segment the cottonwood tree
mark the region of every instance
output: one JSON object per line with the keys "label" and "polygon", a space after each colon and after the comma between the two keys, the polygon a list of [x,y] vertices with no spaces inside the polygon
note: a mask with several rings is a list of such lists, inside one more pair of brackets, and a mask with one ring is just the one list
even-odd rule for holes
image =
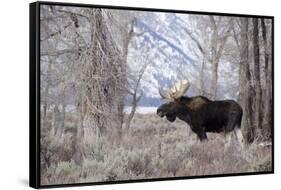
{"label": "cottonwood tree", "polygon": [[[59,49],[63,40],[58,31],[62,31],[59,21],[55,19],[60,18],[60,17],[51,7],[53,6],[49,6],[42,8],[41,27],[43,29],[40,34],[42,51],[41,52],[41,70],[42,92],[41,90],[42,99],[41,97],[42,103],[42,125],[43,131],[48,119],[48,112],[50,112],[50,108],[57,112],[55,116],[52,113],[53,121],[49,130],[51,130],[53,135],[60,134],[64,127],[65,109],[66,105],[63,101],[64,101],[64,92],[66,88],[68,79],[68,72],[64,70],[72,65],[70,64],[66,67],[61,64],[63,58],[59,55],[53,53],[57,52]],[[51,12],[48,14],[45,12]],[[60,77],[63,75],[65,77]],[[58,119],[53,119],[55,117]],[[54,109],[57,108],[58,110]]]}
{"label": "cottonwood tree", "polygon": [[[125,35],[129,32],[125,30],[114,34],[114,25],[109,25],[109,20],[112,16],[109,11],[101,9],[92,9],[90,17],[90,46],[85,53],[81,55],[85,57],[83,60],[84,64],[81,77],[82,79],[82,93],[84,100],[84,104],[86,104],[86,114],[87,120],[85,124],[90,127],[93,126],[97,129],[98,136],[102,136],[108,134],[117,134],[117,138],[121,138],[122,122],[122,118],[124,100],[126,93],[122,85],[126,85],[126,53],[123,52],[127,42],[124,43],[123,38],[119,37],[122,41],[118,44],[118,35]],[[116,121],[121,121],[121,122],[116,125]]]}
{"label": "cottonwood tree", "polygon": [[139,70],[131,73],[129,76],[128,93],[131,97],[132,101],[131,102],[131,109],[126,120],[125,127],[126,130],[129,130],[131,122],[135,114],[138,104],[141,99],[143,95],[143,91],[140,90],[141,85],[141,81],[146,70],[150,63],[150,58],[149,60],[148,56],[144,56],[143,60],[143,64]]}
{"label": "cottonwood tree", "polygon": [[263,71],[265,79],[265,90],[263,98],[263,106],[262,104],[264,115],[263,114],[262,126],[263,130],[262,131],[266,138],[271,138],[272,128],[273,127],[272,122],[272,64],[271,53],[272,49],[271,46],[272,32],[271,28],[266,25],[266,21],[267,21],[269,26],[271,26],[272,25],[271,20],[267,20],[263,18],[261,20],[262,37],[263,43],[263,54],[264,66]]}
{"label": "cottonwood tree", "polygon": [[231,29],[233,25],[233,18],[229,17],[225,18],[212,16],[194,16],[189,18],[193,20],[193,21],[197,27],[201,27],[200,30],[193,30],[190,28],[186,27],[185,30],[187,34],[194,43],[196,48],[198,49],[201,54],[201,61],[200,74],[199,76],[200,80],[199,84],[201,94],[204,90],[203,89],[204,83],[203,85],[204,71],[205,63],[207,62],[211,64],[211,72],[212,74],[211,79],[210,98],[215,100],[217,93],[218,69],[220,60],[223,54],[223,51],[228,39],[231,35]]}
{"label": "cottonwood tree", "polygon": [[[76,60],[71,40],[74,35],[71,31],[73,26],[71,21],[65,13],[59,13],[59,7],[53,6],[42,6],[40,13],[40,22],[41,26],[40,39],[41,43],[40,54],[41,85],[42,117],[41,121],[43,122],[41,134],[42,159],[43,164],[49,162],[49,158],[53,161],[67,158],[60,158],[59,154],[52,155],[57,149],[56,145],[49,143],[51,140],[60,139],[65,129],[66,107],[69,102],[69,97],[65,94],[71,94],[66,92],[69,88],[73,80],[71,78],[72,74],[73,62]],[[47,122],[50,126],[46,130]]]}
{"label": "cottonwood tree", "polygon": [[239,81],[240,102],[242,106],[243,110],[242,124],[245,138],[248,143],[253,141],[255,136],[255,129],[252,123],[252,119],[253,115],[252,110],[252,104],[253,104],[251,95],[253,88],[251,82],[250,68],[249,53],[249,41],[248,37],[249,27],[249,19],[247,18],[240,18],[240,26],[241,24],[239,45],[240,51],[240,70],[239,74],[240,74],[239,78],[240,82]]}
{"label": "cottonwood tree", "polygon": [[202,19],[201,17],[195,16],[188,16],[187,18],[188,22],[184,22],[183,28],[185,33],[186,33],[193,43],[187,45],[189,52],[193,54],[199,61],[200,65],[198,81],[199,87],[199,94],[202,95],[207,96],[204,85],[204,80],[205,66],[207,61],[208,63],[208,49],[209,45],[208,40],[208,32],[206,29],[205,24],[207,24],[206,19]]}
{"label": "cottonwood tree", "polygon": [[[142,92],[140,90],[140,86],[141,80],[146,69],[148,65],[148,61],[146,58],[149,56],[144,56],[143,63],[144,63],[139,71],[135,72],[130,71],[126,70],[126,74],[127,80],[127,84],[122,84],[124,85],[123,87],[127,93],[127,95],[131,96],[132,101],[131,103],[131,107],[132,105],[130,112],[126,118],[125,119],[125,114],[124,114],[118,118],[122,120],[122,124],[124,119],[125,120],[124,127],[125,130],[129,130],[130,126],[130,124],[133,118],[136,111],[137,105],[140,100],[142,96]],[[128,68],[130,63],[128,62],[129,46],[133,38],[137,38],[143,35],[144,33],[145,32],[140,32],[140,33],[135,31],[135,23],[136,21],[134,17],[131,21],[124,26],[126,26],[125,31],[129,31],[124,33],[124,38],[123,36],[124,42],[123,48],[124,56],[124,63],[126,64],[126,68]],[[123,101],[123,107],[122,112],[124,108],[125,101]]]}
{"label": "cottonwood tree", "polygon": [[211,92],[211,98],[214,99],[216,98],[217,91],[218,71],[219,62],[223,52],[223,50],[227,40],[230,36],[231,30],[233,23],[233,18],[229,18],[226,26],[223,31],[219,31],[219,27],[221,20],[222,19],[217,18],[216,20],[214,16],[209,16],[212,30],[211,43],[211,55],[210,60],[212,73]]}
{"label": "cottonwood tree", "polygon": [[[239,24],[233,30],[233,36],[239,50],[240,61],[239,84],[239,101],[243,107],[244,115],[242,120],[242,124],[245,138],[247,143],[269,139],[271,137],[272,119],[270,102],[272,97],[271,89],[272,85],[271,76],[272,78],[272,72],[270,64],[270,59],[271,43],[267,38],[266,32],[268,28],[266,26],[264,20],[255,18],[251,19],[247,18],[240,18],[237,23]],[[259,28],[259,20],[261,26]],[[259,34],[261,30],[262,35]]]}
{"label": "cottonwood tree", "polygon": [[253,41],[253,50],[254,70],[254,80],[255,98],[255,102],[253,107],[254,113],[254,124],[256,129],[260,131],[261,123],[261,85],[260,66],[260,54],[259,35],[259,29],[258,18],[253,18],[252,21],[253,29],[252,27]]}
{"label": "cottonwood tree", "polygon": [[[92,135],[96,133],[95,140],[102,136],[108,138],[113,137],[119,139],[122,127],[124,107],[124,99],[127,93],[125,89],[127,83],[126,68],[126,54],[125,49],[130,33],[129,27],[134,17],[116,10],[93,9],[87,8],[77,9],[69,7],[53,6],[43,6],[41,12],[41,28],[44,29],[41,33],[41,69],[43,78],[41,83],[42,105],[42,115],[43,121],[49,121],[52,128],[47,131],[49,138],[53,136],[62,137],[67,133],[71,132],[72,150],[72,156],[77,162],[81,162],[82,158],[89,156],[86,150],[83,148]],[[46,147],[47,150],[51,151],[52,147]],[[69,118],[73,121],[66,123]],[[72,112],[68,112],[71,106]],[[48,115],[53,117],[48,119]]]}

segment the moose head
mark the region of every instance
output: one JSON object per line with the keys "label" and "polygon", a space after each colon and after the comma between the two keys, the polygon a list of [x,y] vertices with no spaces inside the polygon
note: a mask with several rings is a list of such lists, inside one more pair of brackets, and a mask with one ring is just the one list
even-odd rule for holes
{"label": "moose head", "polygon": [[168,103],[162,104],[157,110],[157,116],[158,114],[161,118],[162,117],[166,116],[167,120],[168,120],[171,122],[175,121],[176,117],[178,116],[187,115],[184,113],[187,109],[185,105],[181,103],[181,98],[186,91],[187,91],[190,86],[190,84],[188,80],[181,80],[172,87],[165,92],[159,88],[159,93],[162,98],[168,100]]}

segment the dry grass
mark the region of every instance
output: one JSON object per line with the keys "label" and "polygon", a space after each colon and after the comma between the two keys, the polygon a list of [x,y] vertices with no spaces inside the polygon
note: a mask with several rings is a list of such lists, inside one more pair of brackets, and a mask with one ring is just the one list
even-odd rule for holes
{"label": "dry grass", "polygon": [[120,180],[157,178],[181,176],[190,176],[220,174],[239,173],[271,170],[271,147],[266,147],[253,144],[246,148],[242,149],[239,145],[234,142],[226,149],[224,136],[217,134],[208,134],[209,141],[205,143],[200,143],[184,122],[178,121],[171,123],[166,120],[153,115],[137,114],[132,121],[131,131],[123,134],[122,142],[117,143],[111,138],[97,138],[89,133],[83,141],[78,140],[83,151],[80,151],[80,159],[77,159],[77,152],[71,151],[71,135],[64,135],[64,137],[59,139],[52,137],[48,145],[45,145],[47,149],[54,149],[56,150],[50,157],[51,163],[48,167],[44,165],[44,160],[41,160],[42,166],[41,181],[43,185],[52,184],[78,183],[85,182],[111,181]]}

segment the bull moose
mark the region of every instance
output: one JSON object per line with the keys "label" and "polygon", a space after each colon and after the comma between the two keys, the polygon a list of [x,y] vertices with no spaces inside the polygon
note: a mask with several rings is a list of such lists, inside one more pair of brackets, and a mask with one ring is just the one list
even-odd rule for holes
{"label": "bull moose", "polygon": [[189,80],[182,80],[165,92],[159,89],[159,93],[161,97],[169,101],[169,102],[161,105],[157,110],[157,114],[161,117],[165,116],[170,122],[174,122],[177,118],[186,122],[190,127],[193,132],[196,133],[200,141],[207,140],[207,132],[219,133],[223,133],[227,134],[234,130],[237,139],[242,143],[241,123],[243,112],[241,107],[236,101],[232,100],[213,101],[203,96],[197,96],[191,97],[183,96],[190,86]]}

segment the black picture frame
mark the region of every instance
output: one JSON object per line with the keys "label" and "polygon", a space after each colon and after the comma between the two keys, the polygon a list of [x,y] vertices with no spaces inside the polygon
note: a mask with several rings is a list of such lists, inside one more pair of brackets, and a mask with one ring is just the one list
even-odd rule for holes
{"label": "black picture frame", "polygon": [[[173,10],[152,8],[132,7],[126,7],[103,5],[97,5],[73,3],[50,2],[40,1],[38,2],[30,3],[29,23],[30,31],[29,36],[30,42],[30,66],[29,64],[30,72],[30,79],[29,83],[30,87],[29,96],[29,119],[30,123],[29,130],[29,186],[35,188],[49,188],[62,187],[85,186],[92,185],[115,184],[124,183],[147,182],[155,181],[178,180],[186,179],[205,178],[237,176],[251,175],[270,174],[274,174],[274,16],[239,14],[227,13],[207,12],[180,10]],[[270,171],[255,172],[224,174],[177,177],[173,177],[149,179],[127,180],[84,183],[67,184],[45,185],[40,184],[40,5],[53,5],[77,7],[97,8],[108,9],[139,11],[165,12],[170,13],[176,13],[191,14],[204,15],[227,16],[240,17],[263,18],[272,20],[272,97],[272,119],[273,123],[272,130],[272,170]]]}

